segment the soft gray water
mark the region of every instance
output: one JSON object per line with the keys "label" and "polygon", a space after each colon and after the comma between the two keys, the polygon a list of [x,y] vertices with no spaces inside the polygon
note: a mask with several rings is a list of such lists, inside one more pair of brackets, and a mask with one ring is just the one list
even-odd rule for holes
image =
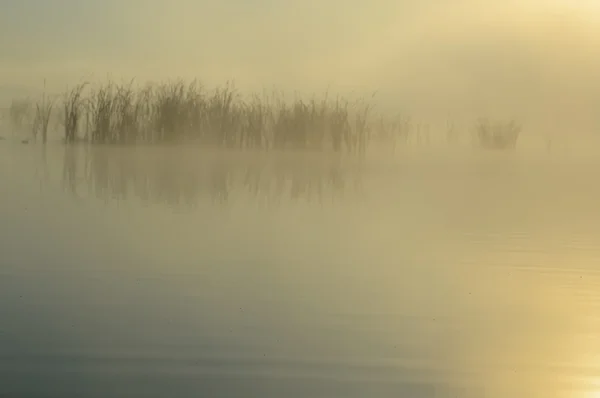
{"label": "soft gray water", "polygon": [[209,152],[196,149],[124,149],[70,150],[54,145],[47,149],[5,142],[0,145],[0,397],[23,397],[495,397],[600,397],[600,187],[600,162],[589,157],[460,152],[399,155],[396,160],[370,159],[363,163],[311,154],[269,155]]}

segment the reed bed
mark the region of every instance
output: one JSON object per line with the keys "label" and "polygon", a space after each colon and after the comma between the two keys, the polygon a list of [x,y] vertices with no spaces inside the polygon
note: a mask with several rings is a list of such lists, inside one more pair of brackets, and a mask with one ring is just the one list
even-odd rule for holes
{"label": "reed bed", "polygon": [[[197,81],[176,80],[139,86],[132,81],[119,84],[109,81],[99,85],[79,84],[64,93],[59,104],[45,95],[41,101],[14,100],[10,109],[10,118],[16,130],[22,130],[30,122],[34,140],[40,131],[45,142],[51,120],[58,120],[65,144],[82,143],[97,145],[118,145],[195,143],[218,148],[268,150],[294,149],[357,154],[364,154],[369,146],[376,142],[394,150],[398,144],[430,145],[431,132],[429,124],[415,122],[401,113],[391,117],[376,112],[373,100],[351,100],[326,93],[320,97],[286,99],[278,93],[242,96],[231,83],[209,90]],[[490,121],[481,118],[474,126],[476,143],[480,148],[515,149],[521,129],[515,121]],[[449,122],[446,135],[447,143],[456,143],[459,134],[455,125]],[[53,112],[57,108],[63,108],[61,112]]]}
{"label": "reed bed", "polygon": [[197,82],[172,81],[137,87],[131,82],[124,84],[109,82],[94,88],[82,83],[66,93],[63,101],[65,142],[72,143],[82,140],[94,144],[121,145],[139,144],[198,143],[216,147],[242,149],[285,149],[289,148],[317,150],[330,149],[337,152],[364,153],[369,143],[368,121],[373,106],[360,101],[351,101],[340,98],[331,99],[326,95],[322,98],[284,100],[282,95],[254,95],[244,99],[231,83],[210,91]]}

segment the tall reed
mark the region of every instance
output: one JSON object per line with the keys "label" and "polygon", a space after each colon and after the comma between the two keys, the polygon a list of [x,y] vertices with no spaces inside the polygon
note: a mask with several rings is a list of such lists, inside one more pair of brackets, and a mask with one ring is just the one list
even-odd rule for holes
{"label": "tall reed", "polygon": [[46,145],[49,125],[50,119],[52,114],[52,110],[54,105],[54,100],[50,98],[46,95],[45,82],[44,83],[44,91],[41,100],[36,102],[35,113],[33,124],[33,131],[32,131],[34,140],[36,140],[39,133],[43,134],[42,135],[42,142]]}
{"label": "tall reed", "polygon": [[85,111],[84,104],[85,106],[85,101],[82,95],[83,91],[87,85],[87,83],[83,83],[76,86],[65,94],[63,103],[64,115],[64,123],[65,143],[75,143],[78,137],[78,133],[82,111]]}

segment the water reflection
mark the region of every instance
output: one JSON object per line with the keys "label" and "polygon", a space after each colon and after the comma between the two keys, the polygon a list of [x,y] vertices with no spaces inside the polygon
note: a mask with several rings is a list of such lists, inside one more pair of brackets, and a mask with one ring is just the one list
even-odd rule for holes
{"label": "water reflection", "polygon": [[77,153],[71,149],[67,149],[65,152],[63,166],[62,178],[63,184],[63,188],[75,195],[77,191],[78,181],[78,162],[76,157]]}
{"label": "water reflection", "polygon": [[[57,395],[108,396],[119,388],[134,397],[189,396],[234,397],[319,397],[592,398],[599,391],[600,259],[597,205],[596,169],[566,164],[521,164],[508,157],[462,161],[411,159],[394,168],[382,163],[356,164],[348,159],[294,154],[284,156],[185,150],[67,148],[65,153],[49,151],[42,165],[59,170],[56,175],[69,194],[46,189],[45,196],[28,187],[27,178],[8,180],[10,173],[0,169],[6,192],[0,227],[0,320],[9,319],[0,325],[0,380],[9,380],[12,395],[36,395],[48,388]],[[221,205],[250,201],[277,205],[277,211],[259,212],[249,207],[231,206],[223,213],[201,202]],[[317,205],[364,189],[368,193],[353,203],[348,196],[329,207]],[[23,170],[32,159],[21,152],[11,160],[15,170]],[[94,199],[128,201],[128,206],[105,206]],[[85,206],[73,205],[70,194],[89,200]],[[172,212],[173,206],[196,206],[189,212]],[[307,206],[289,205],[302,199]]]}
{"label": "water reflection", "polygon": [[260,155],[237,152],[214,152],[197,149],[188,150],[175,148],[118,149],[110,148],[87,148],[65,147],[62,178],[64,188],[71,193],[79,196],[90,193],[104,200],[124,200],[135,197],[146,203],[159,203],[175,206],[183,205],[192,206],[200,200],[209,199],[217,203],[230,203],[233,191],[245,201],[250,199],[269,204],[300,200],[321,202],[339,199],[348,193],[359,193],[361,188],[360,164],[356,160],[345,159],[339,155],[275,154]]}

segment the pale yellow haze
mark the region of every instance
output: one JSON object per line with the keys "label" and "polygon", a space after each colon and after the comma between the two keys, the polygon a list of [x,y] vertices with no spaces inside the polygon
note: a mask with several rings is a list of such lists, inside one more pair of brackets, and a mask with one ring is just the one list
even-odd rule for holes
{"label": "pale yellow haze", "polygon": [[9,6],[0,26],[0,84],[40,85],[44,78],[54,87],[91,77],[101,79],[109,75],[117,79],[135,77],[139,80],[196,77],[210,85],[232,80],[242,89],[276,88],[306,92],[322,92],[328,88],[338,92],[378,93],[379,100],[386,105],[413,112],[428,112],[439,115],[467,113],[480,114],[508,112],[518,117],[538,117],[561,113],[577,121],[600,126],[594,116],[600,108],[600,0],[243,0],[199,1],[187,0],[75,1],[61,0],[52,5],[54,12],[46,16],[34,15],[37,5],[54,3],[29,0]]}

